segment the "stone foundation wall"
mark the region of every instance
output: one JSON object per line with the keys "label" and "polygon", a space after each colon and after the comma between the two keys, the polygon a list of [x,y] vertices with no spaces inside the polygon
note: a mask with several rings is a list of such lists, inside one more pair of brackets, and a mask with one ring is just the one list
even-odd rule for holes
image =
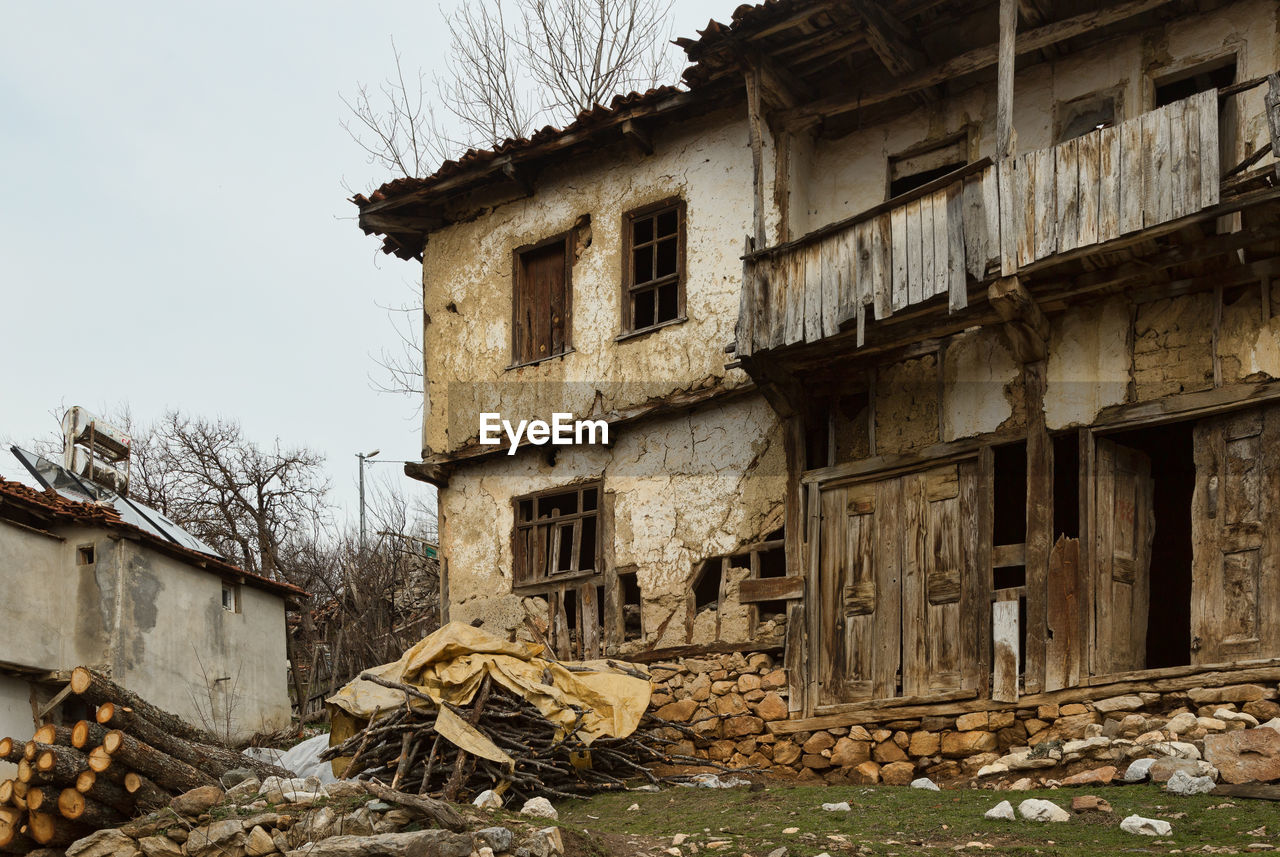
{"label": "stone foundation wall", "polygon": [[770,654],[729,654],[652,665],[653,705],[660,717],[691,726],[696,739],[674,733],[669,737],[682,739],[671,751],[735,767],[756,767],[768,775],[809,782],[904,785],[923,775],[940,782],[974,779],[1005,786],[1028,778],[1025,788],[1039,782],[1080,777],[1082,782],[1109,782],[1137,758],[1169,759],[1151,770],[1152,779],[1164,779],[1181,768],[1194,775],[1218,774],[1205,759],[1205,737],[1253,727],[1280,717],[1275,685],[1247,684],[1159,693],[1132,693],[1067,704],[1011,705],[999,710],[911,718],[897,717],[890,708],[876,722],[775,736],[766,724],[788,720],[786,676]]}

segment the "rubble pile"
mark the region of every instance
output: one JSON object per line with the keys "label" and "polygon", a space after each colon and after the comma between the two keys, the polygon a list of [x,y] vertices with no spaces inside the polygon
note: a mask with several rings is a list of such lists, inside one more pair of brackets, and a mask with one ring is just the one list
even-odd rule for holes
{"label": "rubble pile", "polygon": [[72,726],[44,725],[27,741],[6,737],[0,740],[0,760],[18,765],[17,778],[0,782],[0,853],[23,854],[44,846],[63,847],[99,829],[115,826],[143,812],[167,806],[174,796],[199,787],[215,786],[226,773],[240,768],[260,776],[288,776],[288,772],[221,746],[211,735],[150,704],[92,670],[80,666],[72,672],[68,689],[95,710],[95,720],[82,720]]}
{"label": "rubble pile", "polygon": [[[695,737],[689,727],[666,721],[652,713],[646,713],[635,731],[624,737],[600,737],[587,744],[579,734],[585,710],[577,710],[578,720],[567,730],[543,716],[528,700],[486,679],[468,707],[442,703],[447,714],[464,721],[511,761],[487,759],[484,747],[461,748],[436,730],[440,707],[404,705],[374,718],[363,729],[321,754],[324,760],[348,759],[343,776],[389,780],[394,788],[418,794],[437,794],[446,800],[468,799],[486,790],[506,790],[523,799],[539,797],[570,798],[603,791],[626,789],[626,780],[644,779],[651,783],[688,780],[683,774],[662,779],[649,769],[654,765],[707,765],[707,761],[669,751],[670,747]],[[360,678],[401,691],[407,699],[426,698],[413,687],[366,674]]]}

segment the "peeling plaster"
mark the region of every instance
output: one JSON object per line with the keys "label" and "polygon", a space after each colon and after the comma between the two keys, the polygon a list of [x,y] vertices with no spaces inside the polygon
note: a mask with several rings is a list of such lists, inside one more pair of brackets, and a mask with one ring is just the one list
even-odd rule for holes
{"label": "peeling plaster", "polygon": [[1076,307],[1052,319],[1046,377],[1045,414],[1047,427],[1051,430],[1089,424],[1104,407],[1125,402],[1130,378],[1129,309],[1124,299],[1115,299]]}

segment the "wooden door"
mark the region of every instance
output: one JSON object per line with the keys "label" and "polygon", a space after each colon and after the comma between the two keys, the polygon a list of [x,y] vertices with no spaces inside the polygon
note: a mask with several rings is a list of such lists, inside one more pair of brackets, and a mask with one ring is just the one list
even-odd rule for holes
{"label": "wooden door", "polygon": [[1151,461],[1145,453],[1098,437],[1095,441],[1095,483],[1096,499],[1094,513],[1095,553],[1095,644],[1093,652],[1093,674],[1101,675],[1145,668],[1147,623],[1151,572],[1150,566],[1151,542],[1154,531],[1154,483],[1151,477]]}
{"label": "wooden door", "polygon": [[1203,420],[1194,428],[1196,478],[1192,514],[1193,556],[1192,585],[1192,661],[1197,665],[1248,658],[1280,655],[1280,576],[1277,572],[1277,508],[1280,504],[1280,465],[1275,461],[1280,445],[1280,407],[1270,406]]}

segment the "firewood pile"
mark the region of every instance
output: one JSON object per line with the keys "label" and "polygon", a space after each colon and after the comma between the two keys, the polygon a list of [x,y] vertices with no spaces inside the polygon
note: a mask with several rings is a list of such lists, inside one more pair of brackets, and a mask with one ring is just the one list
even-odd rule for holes
{"label": "firewood pile", "polygon": [[469,798],[487,789],[506,790],[524,800],[534,797],[571,798],[629,787],[626,781],[642,779],[652,784],[688,780],[686,775],[660,777],[649,768],[654,765],[715,767],[721,770],[732,770],[710,761],[664,751],[679,740],[697,738],[689,727],[664,720],[647,711],[636,730],[624,738],[600,737],[587,746],[577,734],[582,724],[581,710],[576,724],[560,736],[557,726],[528,701],[485,677],[469,707],[443,704],[514,760],[514,767],[460,749],[434,729],[439,712],[435,702],[416,688],[365,673],[361,678],[405,693],[405,705],[383,713],[342,743],[327,749],[321,759],[350,758],[343,777],[388,780],[392,789],[456,801]]}
{"label": "firewood pile", "polygon": [[0,854],[23,854],[41,847],[62,847],[97,830],[116,826],[140,814],[166,806],[174,796],[200,786],[217,784],[220,777],[233,768],[248,768],[260,776],[290,776],[289,772],[253,759],[218,744],[213,736],[150,704],[92,670],[80,666],[73,671],[67,692],[77,695],[95,711],[95,720],[81,720],[72,726],[44,725],[27,741],[6,737],[0,740],[0,760],[18,765],[17,778],[0,782]]}

